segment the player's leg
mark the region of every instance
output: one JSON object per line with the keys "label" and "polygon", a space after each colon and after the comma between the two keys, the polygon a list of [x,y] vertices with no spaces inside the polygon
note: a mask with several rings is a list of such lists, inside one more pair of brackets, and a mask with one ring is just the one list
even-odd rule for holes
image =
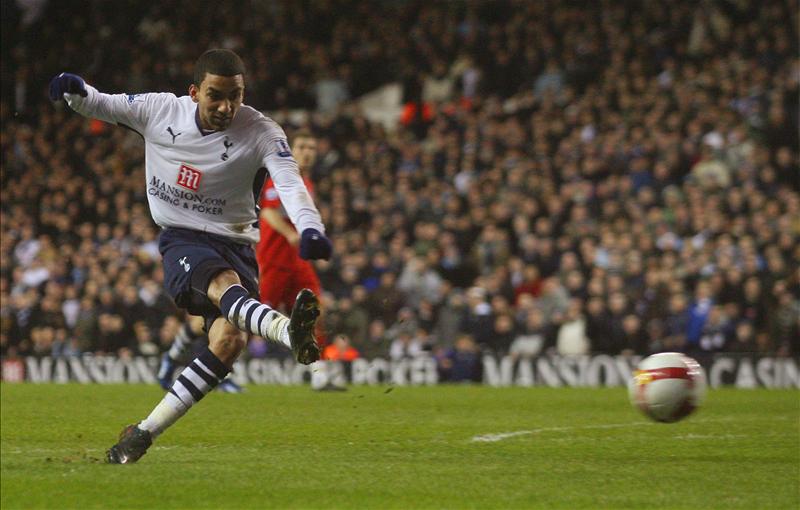
{"label": "player's leg", "polygon": [[[232,266],[220,252],[214,239],[205,234],[181,229],[165,229],[159,237],[159,248],[162,254],[165,288],[178,306],[187,310],[189,314],[202,316],[206,322],[209,333],[216,338],[227,331],[239,333],[236,329],[227,324],[217,308],[210,303],[204,291],[213,275]],[[185,397],[187,392],[193,397],[201,397],[204,392],[194,395],[187,387],[194,382],[194,388],[211,388],[227,375],[229,370],[208,347],[179,376],[166,395],[149,416],[138,425],[131,425],[124,430],[118,442],[107,453],[107,462],[112,463],[135,463],[147,450],[156,436],[187,411],[187,406],[179,396]]]}
{"label": "player's leg", "polygon": [[173,340],[169,350],[163,355],[159,369],[158,378],[159,383],[164,390],[168,390],[172,386],[174,372],[181,360],[185,357],[194,341],[198,338],[203,335],[203,327],[204,321],[203,317],[189,315],[177,334]]}
{"label": "player's leg", "polygon": [[[212,341],[211,335],[209,335],[209,349],[217,355],[220,359],[227,358],[235,347],[239,351],[234,355],[230,364],[230,370],[227,376],[222,379],[217,387],[220,392],[229,393],[241,393],[245,390],[235,382],[231,376],[232,374],[233,364],[246,345],[247,341],[246,335],[240,331],[231,324],[223,320],[224,327],[230,331],[230,335],[221,335],[219,340]],[[234,331],[238,333],[241,340],[241,347],[237,347],[229,344],[228,339],[234,339]]]}
{"label": "player's leg", "polygon": [[130,426],[125,429],[118,443],[107,452],[108,463],[126,464],[135,462],[144,455],[154,439],[186,413],[190,408],[218,385],[228,374],[234,362],[241,352],[246,343],[241,332],[230,324],[222,317],[218,317],[209,329],[209,346],[183,370],[164,397],[147,417],[137,425]]}
{"label": "player's leg", "polygon": [[314,326],[319,313],[319,305],[315,293],[305,289],[298,294],[292,309],[291,319],[268,306],[250,297],[250,293],[242,284],[237,273],[232,270],[226,270],[215,275],[208,286],[207,297],[220,310],[230,323],[243,331],[274,341],[283,343],[291,348],[298,362],[309,364],[319,359],[320,351],[313,333]]}
{"label": "player's leg", "polygon": [[[309,363],[319,358],[319,349],[314,339],[313,330],[318,311],[316,296],[310,291],[301,292],[294,305],[291,320],[249,297],[259,289],[256,279],[256,263],[250,247],[227,242],[209,235],[178,229],[166,229],[161,236],[158,244],[163,257],[165,287],[178,305],[194,315],[202,315],[209,325],[209,348],[203,351],[179,376],[166,395],[149,416],[138,425],[131,425],[124,430],[118,443],[107,452],[107,462],[112,463],[135,463],[147,450],[154,439],[227,376],[234,362],[246,343],[239,330],[259,335],[272,340],[288,343],[299,361]],[[245,275],[245,282],[240,279],[239,274]]]}
{"label": "player's leg", "polygon": [[198,355],[180,374],[162,401],[147,418],[140,423],[139,428],[150,431],[154,438],[161,433],[213,389],[227,376],[236,360],[247,343],[241,332],[230,324],[222,317],[218,317],[211,326],[209,332],[209,346]]}

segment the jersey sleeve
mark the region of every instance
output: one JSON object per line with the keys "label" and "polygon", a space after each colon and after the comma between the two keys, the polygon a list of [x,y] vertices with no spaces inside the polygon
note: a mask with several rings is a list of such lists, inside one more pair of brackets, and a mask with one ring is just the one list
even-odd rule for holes
{"label": "jersey sleeve", "polygon": [[143,136],[151,119],[156,117],[157,113],[173,95],[160,93],[130,94],[106,94],[100,92],[92,86],[87,85],[87,98],[76,94],[65,94],[64,97],[71,109],[84,116],[131,128],[143,135]]}
{"label": "jersey sleeve", "polygon": [[263,162],[269,173],[279,200],[298,232],[312,228],[324,233],[324,227],[319,213],[301,177],[297,164],[292,155],[286,138],[281,128],[266,131],[265,135],[273,134],[259,145],[263,155]]}

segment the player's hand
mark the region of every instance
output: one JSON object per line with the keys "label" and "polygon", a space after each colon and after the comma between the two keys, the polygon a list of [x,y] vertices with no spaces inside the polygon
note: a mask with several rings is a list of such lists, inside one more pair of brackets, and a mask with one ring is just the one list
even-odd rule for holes
{"label": "player's hand", "polygon": [[291,232],[286,235],[287,242],[291,245],[294,246],[299,246],[300,240],[300,235],[296,233],[293,229]]}
{"label": "player's hand", "polygon": [[63,93],[77,94],[85,98],[88,94],[86,88],[85,81],[79,76],[69,73],[61,73],[52,79],[49,86],[49,96],[52,101],[57,101],[63,99]]}
{"label": "player's hand", "polygon": [[315,229],[311,228],[305,230],[301,233],[299,250],[301,258],[307,260],[329,259],[332,254],[332,243],[326,236]]}

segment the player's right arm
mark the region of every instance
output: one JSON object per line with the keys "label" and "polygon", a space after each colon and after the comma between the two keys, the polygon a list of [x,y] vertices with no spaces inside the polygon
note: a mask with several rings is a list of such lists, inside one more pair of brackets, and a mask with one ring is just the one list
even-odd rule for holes
{"label": "player's right arm", "polygon": [[156,98],[166,94],[106,94],[85,83],[83,79],[77,75],[66,73],[62,73],[52,79],[50,85],[50,98],[55,101],[64,99],[73,110],[84,116],[97,119],[131,128],[143,135],[148,122],[162,102]]}
{"label": "player's right arm", "polygon": [[300,236],[290,224],[285,219],[278,209],[270,208],[263,208],[260,212],[260,217],[276,231],[286,238],[289,243],[294,246],[298,245],[300,240]]}

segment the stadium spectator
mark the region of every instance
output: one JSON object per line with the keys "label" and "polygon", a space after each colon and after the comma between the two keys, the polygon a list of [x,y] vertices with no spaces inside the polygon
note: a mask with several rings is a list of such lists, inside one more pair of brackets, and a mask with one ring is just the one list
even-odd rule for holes
{"label": "stadium spectator", "polygon": [[350,362],[360,357],[360,353],[352,346],[349,335],[343,334],[339,334],[334,337],[334,341],[323,349],[322,356],[323,360]]}
{"label": "stadium spectator", "polygon": [[525,319],[521,329],[515,337],[509,348],[509,353],[514,359],[535,357],[540,353],[544,352],[545,348],[549,343],[550,332],[543,313],[537,308],[533,308],[525,315]]}
{"label": "stadium spectator", "polygon": [[453,346],[447,349],[442,350],[437,354],[438,368],[440,379],[445,382],[456,382],[460,383],[481,381],[483,367],[480,355],[480,348],[469,334],[462,333],[456,339]]}
{"label": "stadium spectator", "polygon": [[403,330],[398,333],[390,345],[389,352],[389,356],[392,360],[413,359],[423,354],[424,350],[424,346],[419,338],[409,331]]}
{"label": "stadium spectator", "polygon": [[[755,353],[800,354],[800,251],[797,113],[798,104],[797,9],[787,1],[732,4],[710,16],[730,35],[720,39],[714,27],[701,37],[694,3],[652,1],[631,13],[625,3],[564,4],[495,2],[393,3],[370,5],[372,30],[363,30],[362,9],[327,10],[324,3],[275,2],[271,9],[253,8],[244,27],[235,22],[221,30],[208,20],[200,4],[176,0],[172,9],[129,2],[90,2],[96,30],[88,32],[72,16],[69,3],[48,2],[40,18],[23,27],[14,3],[4,10],[1,82],[0,303],[2,354],[55,354],[136,349],[137,319],[142,318],[162,351],[177,331],[174,306],[163,292],[155,227],[148,218],[140,137],[93,124],[48,103],[38,87],[62,64],[76,71],[91,70],[101,89],[133,92],[158,89],[182,92],[185,58],[228,39],[246,61],[270,63],[253,66],[247,102],[289,118],[290,108],[311,107],[303,121],[284,122],[290,133],[306,127],[318,135],[318,159],[310,170],[324,222],[334,233],[336,259],[315,267],[336,308],[342,300],[367,311],[367,335],[351,339],[365,357],[389,355],[386,331],[409,313],[429,330],[436,345],[446,350],[467,330],[479,345],[489,345],[495,321],[494,296],[503,294],[519,331],[526,332],[529,306],[541,310],[554,342],[575,297],[582,303],[590,352],[620,352],[629,344],[624,319],[635,312],[647,337],[647,349],[682,350],[698,345],[713,305],[736,326],[728,346],[751,345]],[[387,82],[398,81],[416,112],[393,131],[367,120],[353,100]],[[158,52],[169,26],[193,26],[193,31],[171,31],[172,49]],[[109,338],[109,317],[121,317],[124,340]],[[257,29],[273,24],[278,15],[291,39]],[[56,31],[40,31],[43,18],[72,20]],[[752,324],[753,340],[736,341],[742,320]],[[620,295],[628,305],[624,312],[607,315]],[[314,18],[323,25],[311,34],[302,20]],[[506,19],[481,15],[502,8]]]}
{"label": "stadium spectator", "polygon": [[589,340],[586,335],[586,321],[583,315],[582,306],[582,302],[578,299],[572,299],[560,323],[556,340],[556,351],[558,354],[570,356],[586,354],[590,353],[590,345]]}

